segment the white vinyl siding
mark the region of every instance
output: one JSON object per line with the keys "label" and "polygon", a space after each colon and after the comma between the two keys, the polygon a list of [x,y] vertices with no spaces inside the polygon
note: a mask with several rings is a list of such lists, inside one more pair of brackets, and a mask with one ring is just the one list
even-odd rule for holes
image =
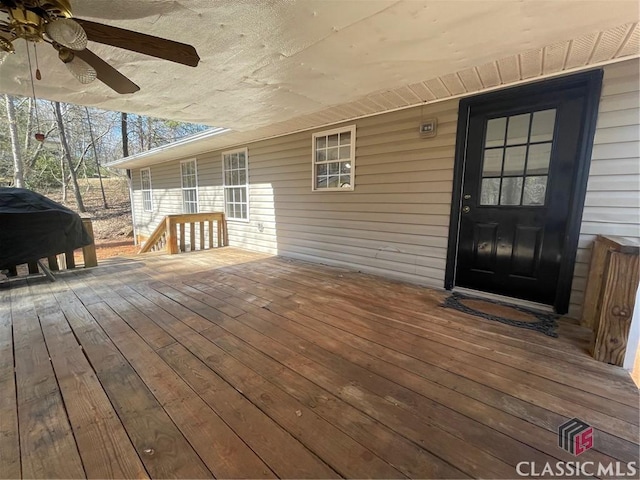
{"label": "white vinyl siding", "polygon": [[[458,101],[450,100],[437,104],[365,118],[335,128],[347,128],[355,123],[357,134],[357,188],[354,192],[329,191],[319,194],[311,190],[310,139],[315,131],[306,131],[253,143],[248,146],[250,153],[249,222],[229,222],[229,239],[232,246],[357,269],[402,280],[439,287],[443,285],[453,173]],[[198,186],[201,211],[224,211],[224,201],[221,150],[198,155]],[[162,215],[180,212],[180,178],[170,178],[177,162],[169,162],[153,167],[156,208]],[[421,138],[418,128],[423,115],[438,118],[438,135],[433,138]],[[140,225],[140,233],[153,230],[154,225]]]}
{"label": "white vinyl siding", "polygon": [[634,238],[640,238],[640,90],[639,60],[633,60],[604,67],[605,71],[587,190],[583,214],[577,259],[574,271],[569,315],[580,319],[591,253],[591,246],[597,234],[612,235]]}
{"label": "white vinyl siding", "polygon": [[182,213],[196,213],[199,211],[198,204],[198,191],[197,168],[196,160],[187,160],[180,163],[181,173],[182,201]]}
{"label": "white vinyl siding", "polygon": [[[439,288],[443,288],[453,176],[458,100],[452,100],[374,116],[335,126],[343,129],[355,124],[357,129],[357,189],[347,195],[339,191],[315,192],[308,187],[313,181],[313,171],[309,168],[310,138],[316,131],[307,131],[251,143],[251,174],[249,188],[249,222],[229,222],[230,245],[238,247],[339,266]],[[597,233],[640,237],[640,173],[638,60],[605,66],[604,86],[593,153],[569,314],[580,317],[592,240]],[[133,185],[138,233],[148,235],[164,215],[182,211],[181,180],[176,173],[177,161],[152,166],[155,206],[154,215],[143,212],[140,185]],[[221,158],[222,150],[198,155],[199,205],[201,211],[225,211]],[[438,118],[438,133],[434,138],[421,138],[418,128],[423,118]]]}
{"label": "white vinyl siding", "polygon": [[140,178],[141,184],[142,200],[143,210],[146,212],[153,212],[153,201],[152,186],[150,168],[144,168],[140,170]]}
{"label": "white vinyl siding", "polygon": [[248,168],[248,149],[243,149],[225,152],[222,153],[223,184],[224,188],[225,208],[226,217],[230,220],[248,220],[249,211],[248,202],[249,193],[248,190],[249,179]]}

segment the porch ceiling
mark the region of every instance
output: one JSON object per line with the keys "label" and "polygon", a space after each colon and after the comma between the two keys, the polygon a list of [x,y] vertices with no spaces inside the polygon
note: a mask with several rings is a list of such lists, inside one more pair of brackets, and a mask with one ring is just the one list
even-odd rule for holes
{"label": "porch ceiling", "polygon": [[[238,133],[236,140],[254,139],[461,94],[622,57],[638,55],[640,33],[638,29],[639,7],[635,0],[566,1],[512,0],[494,1],[340,0],[308,0],[292,2],[222,1],[194,0],[187,2],[156,0],[87,0],[73,4],[76,16],[194,44],[203,60],[195,69],[107,46],[93,44],[91,48],[138,84],[142,90],[132,95],[118,95],[99,82],[85,86],[75,83],[60,61],[44,44],[38,51],[43,80],[35,84],[38,97],[224,127]],[[0,93],[31,95],[25,47],[19,44],[17,55],[8,56],[0,66]],[[224,143],[229,144],[235,137],[227,133]]]}

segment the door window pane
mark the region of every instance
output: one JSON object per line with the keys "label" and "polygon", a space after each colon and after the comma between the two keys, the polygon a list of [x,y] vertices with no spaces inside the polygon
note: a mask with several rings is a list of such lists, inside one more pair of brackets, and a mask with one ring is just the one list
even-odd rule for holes
{"label": "door window pane", "polygon": [[481,187],[480,204],[483,205],[498,205],[499,194],[500,188],[500,178],[483,178]]}
{"label": "door window pane", "polygon": [[526,146],[520,146],[518,147],[510,147],[505,149],[505,157],[503,175],[507,176],[516,175],[523,175],[524,173],[526,154]]}
{"label": "door window pane", "polygon": [[506,177],[502,179],[502,184],[500,198],[500,205],[520,205],[521,196],[523,180],[523,177]]}
{"label": "door window pane", "polygon": [[500,148],[496,148],[494,149],[489,149],[485,150],[484,155],[483,171],[482,173],[483,177],[494,176],[501,176],[502,158],[504,149]]}
{"label": "door window pane", "polygon": [[551,153],[552,143],[544,143],[542,144],[530,145],[527,166],[527,175],[539,175],[548,173]]}
{"label": "door window pane", "polygon": [[547,176],[532,176],[525,179],[522,205],[544,205],[546,194]]}
{"label": "door window pane", "polygon": [[533,116],[530,142],[537,142],[550,141],[552,140],[555,123],[556,111],[555,109],[548,109],[550,110],[539,111],[534,113]]}
{"label": "door window pane", "polygon": [[531,114],[525,114],[509,117],[507,139],[507,145],[520,144],[527,143],[528,139],[529,125]]}
{"label": "door window pane", "polygon": [[506,116],[501,118],[492,119],[487,122],[487,128],[485,142],[485,147],[492,147],[503,146],[504,142],[506,127]]}

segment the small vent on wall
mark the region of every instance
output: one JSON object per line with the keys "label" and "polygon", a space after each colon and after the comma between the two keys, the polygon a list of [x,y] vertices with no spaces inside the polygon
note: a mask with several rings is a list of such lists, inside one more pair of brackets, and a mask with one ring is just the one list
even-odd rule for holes
{"label": "small vent on wall", "polygon": [[437,133],[437,119],[426,119],[428,120],[423,120],[419,127],[420,136],[424,138],[428,138],[435,137]]}

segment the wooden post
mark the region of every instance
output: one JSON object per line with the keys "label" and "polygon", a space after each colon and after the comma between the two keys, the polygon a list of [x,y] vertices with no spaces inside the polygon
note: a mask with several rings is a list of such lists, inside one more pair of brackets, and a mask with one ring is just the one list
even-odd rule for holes
{"label": "wooden post", "polygon": [[208,222],[208,233],[209,239],[208,246],[210,249],[213,248],[213,222],[214,221],[210,220]]}
{"label": "wooden post", "polygon": [[228,232],[227,227],[226,218],[224,213],[221,214],[222,219],[223,237],[223,242],[224,246],[228,246],[229,245],[228,236]]}
{"label": "wooden post", "polygon": [[205,243],[205,238],[204,221],[199,222],[199,248],[200,250],[204,250],[206,248]]}
{"label": "wooden post", "polygon": [[75,262],[74,253],[73,249],[69,251],[65,252],[64,256],[65,256],[66,265],[66,269],[72,269],[76,267]]}
{"label": "wooden post", "polygon": [[48,257],[48,265],[50,270],[53,271],[58,271],[59,269],[58,261],[56,256],[54,255]]}
{"label": "wooden post", "polygon": [[190,222],[190,251],[192,251],[196,250],[195,239],[195,222]]}
{"label": "wooden post", "polygon": [[88,267],[94,267],[98,265],[96,250],[94,240],[94,235],[91,218],[87,215],[82,217],[83,226],[91,238],[93,242],[91,244],[83,247],[83,252],[84,264],[85,268]]}
{"label": "wooden post", "polygon": [[186,251],[185,232],[185,224],[186,223],[182,222],[178,224],[180,225],[179,226],[180,235],[179,244],[180,245],[179,250],[180,252],[184,252]]}
{"label": "wooden post", "polygon": [[610,240],[602,236],[597,236],[592,246],[590,265],[586,285],[581,321],[583,325],[590,328],[595,331],[597,330],[596,319],[598,318],[597,313],[603,282],[603,278],[609,253],[609,249],[615,245]]}
{"label": "wooden post", "polygon": [[612,251],[609,256],[603,284],[597,329],[593,350],[593,357],[597,360],[616,365],[622,366],[624,360],[631,321],[640,274],[640,259],[637,255],[633,255]]}
{"label": "wooden post", "polygon": [[37,261],[30,261],[32,262],[28,262],[28,270],[29,274],[35,274],[39,273],[39,271]]}
{"label": "wooden post", "polygon": [[591,350],[592,355],[597,360],[616,365],[622,366],[626,350],[630,325],[640,278],[640,245],[620,237],[598,236],[594,243],[583,310],[582,323],[592,328],[595,335]]}
{"label": "wooden post", "polygon": [[66,255],[63,253],[57,255],[57,262],[61,270],[65,270],[67,268]]}
{"label": "wooden post", "polygon": [[177,231],[175,220],[168,216],[166,218],[166,224],[167,246],[167,253],[172,254],[178,254]]}

